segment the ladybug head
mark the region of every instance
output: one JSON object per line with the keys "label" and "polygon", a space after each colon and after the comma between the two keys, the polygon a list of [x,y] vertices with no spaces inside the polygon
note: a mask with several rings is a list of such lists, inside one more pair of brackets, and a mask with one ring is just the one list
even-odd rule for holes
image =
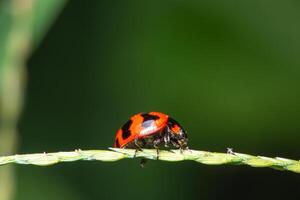
{"label": "ladybug head", "polygon": [[178,122],[171,118],[169,118],[168,121],[167,129],[170,140],[170,143],[177,148],[186,149],[187,147],[188,138],[187,135],[186,131],[182,128]]}

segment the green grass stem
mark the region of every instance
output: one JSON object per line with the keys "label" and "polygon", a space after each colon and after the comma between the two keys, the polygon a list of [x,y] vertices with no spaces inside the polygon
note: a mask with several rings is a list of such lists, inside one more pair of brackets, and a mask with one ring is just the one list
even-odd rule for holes
{"label": "green grass stem", "polygon": [[227,164],[236,165],[247,165],[253,167],[267,167],[279,170],[285,170],[297,173],[300,173],[300,161],[278,157],[273,158],[262,156],[256,156],[234,152],[232,153],[223,153],[193,150],[185,150],[182,152],[179,150],[172,150],[168,151],[164,150],[160,150],[158,159],[156,149],[143,149],[143,151],[137,151],[136,154],[134,149],[126,149],[110,148],[110,150],[78,150],[66,152],[44,153],[29,154],[6,156],[0,157],[0,165],[3,165],[11,163],[20,164],[28,164],[40,166],[47,166],[63,162],[71,162],[80,160],[112,162],[127,158],[133,158],[137,157],[156,160],[175,162],[180,161],[189,160],[208,165],[223,165]]}

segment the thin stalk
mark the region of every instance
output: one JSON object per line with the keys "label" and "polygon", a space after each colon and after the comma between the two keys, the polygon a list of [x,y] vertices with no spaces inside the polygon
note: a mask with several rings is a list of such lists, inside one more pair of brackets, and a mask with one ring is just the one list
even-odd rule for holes
{"label": "thin stalk", "polygon": [[6,156],[0,157],[0,165],[3,165],[11,163],[28,165],[47,166],[56,164],[62,162],[72,162],[81,160],[88,161],[102,161],[109,162],[116,161],[127,158],[143,158],[155,160],[168,161],[173,162],[189,160],[208,165],[223,165],[227,164],[236,165],[247,165],[253,167],[267,167],[279,170],[283,170],[300,173],[300,161],[278,157],[273,158],[262,156],[255,156],[247,154],[233,152],[227,153],[210,152],[206,151],[192,150],[185,150],[181,152],[180,150],[172,150],[168,151],[160,149],[158,157],[156,149],[144,149],[141,151],[137,151],[133,149],[126,149],[110,148],[110,150],[78,150],[66,152],[44,153],[29,154]]}

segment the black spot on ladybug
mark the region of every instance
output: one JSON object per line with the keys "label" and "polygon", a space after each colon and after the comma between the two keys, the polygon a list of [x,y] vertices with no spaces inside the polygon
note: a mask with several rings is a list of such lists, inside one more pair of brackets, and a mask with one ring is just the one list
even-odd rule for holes
{"label": "black spot on ladybug", "polygon": [[115,142],[115,146],[118,148],[120,148],[119,139],[117,138]]}
{"label": "black spot on ladybug", "polygon": [[122,135],[123,140],[127,139],[131,134],[129,130],[125,131],[124,132],[123,130]]}
{"label": "black spot on ladybug", "polygon": [[168,124],[172,127],[174,127],[176,125],[180,127],[181,127],[179,123],[175,120],[174,119],[169,117],[168,120]]}
{"label": "black spot on ladybug", "polygon": [[132,120],[130,120],[124,124],[121,129],[122,129],[122,136],[123,140],[127,139],[131,134],[129,129],[132,123]]}
{"label": "black spot on ladybug", "polygon": [[140,115],[143,117],[143,122],[150,120],[155,120],[159,119],[159,116],[153,115],[147,113],[144,113]]}

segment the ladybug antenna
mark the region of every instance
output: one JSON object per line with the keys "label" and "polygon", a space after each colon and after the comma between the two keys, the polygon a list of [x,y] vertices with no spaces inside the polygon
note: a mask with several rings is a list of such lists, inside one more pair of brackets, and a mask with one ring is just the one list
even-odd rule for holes
{"label": "ladybug antenna", "polygon": [[142,158],[140,162],[140,167],[143,168],[144,168],[145,165],[147,161],[146,159]]}

